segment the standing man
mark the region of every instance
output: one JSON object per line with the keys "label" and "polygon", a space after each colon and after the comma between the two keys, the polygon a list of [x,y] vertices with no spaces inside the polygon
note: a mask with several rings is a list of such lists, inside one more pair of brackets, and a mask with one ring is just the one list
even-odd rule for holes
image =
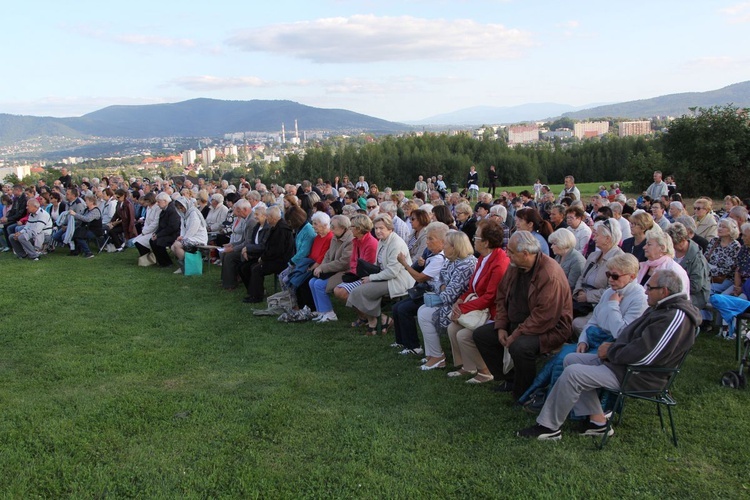
{"label": "standing man", "polygon": [[494,165],[490,165],[488,172],[488,177],[489,191],[493,198],[495,198],[495,194],[497,181],[497,174],[496,169]]}
{"label": "standing man", "polygon": [[538,355],[548,353],[558,348],[570,337],[572,321],[572,299],[567,278],[557,262],[542,252],[538,241],[529,231],[518,231],[511,236],[506,252],[511,261],[511,265],[503,277],[497,289],[495,322],[476,329],[473,334],[475,344],[495,379],[500,380],[506,377],[503,368],[504,350],[508,350],[514,364],[514,375],[497,388],[501,392],[512,392],[515,401],[530,387],[536,375],[536,359]]}
{"label": "standing man", "polygon": [[61,175],[58,180],[62,185],[65,189],[72,187],[72,178],[70,174],[68,172],[67,168],[63,167],[61,170]]}
{"label": "standing man", "polygon": [[422,175],[418,175],[418,180],[415,184],[413,192],[422,192],[426,194],[427,194],[428,189],[428,185],[427,184],[424,180]]}
{"label": "standing man", "polygon": [[557,202],[561,203],[564,198],[570,195],[574,195],[575,200],[581,200],[580,190],[575,186],[575,181],[573,175],[569,175],[564,178],[564,188],[561,192],[558,198]]}
{"label": "standing man", "polygon": [[[579,432],[583,435],[602,436],[607,432],[607,422],[597,392],[599,388],[619,390],[628,365],[676,367],[695,340],[695,329],[701,322],[701,312],[690,303],[690,298],[682,293],[682,279],[671,270],[661,270],[655,272],[646,286],[647,299],[649,307],[642,316],[625,327],[615,341],[602,343],[597,353],[574,353],[567,356],[564,361],[565,369],[551,390],[537,419],[537,424],[517,432],[517,436],[545,440],[561,440],[561,426],[572,410],[576,416],[588,416]],[[668,374],[644,374],[634,376],[628,389],[645,390],[660,390]],[[611,435],[615,432],[611,428],[607,435]]]}
{"label": "standing man", "polygon": [[648,187],[647,192],[648,196],[653,200],[661,200],[662,196],[669,196],[669,192],[667,183],[662,180],[662,171],[654,171],[653,178],[654,182]]}

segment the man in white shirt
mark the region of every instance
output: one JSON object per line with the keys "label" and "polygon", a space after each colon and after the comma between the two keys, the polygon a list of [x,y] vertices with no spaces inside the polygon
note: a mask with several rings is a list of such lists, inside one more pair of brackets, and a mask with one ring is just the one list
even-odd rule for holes
{"label": "man in white shirt", "polygon": [[662,180],[662,171],[655,171],[653,175],[654,182],[648,187],[647,192],[648,196],[653,200],[661,200],[661,196],[668,196],[668,187],[667,183]]}

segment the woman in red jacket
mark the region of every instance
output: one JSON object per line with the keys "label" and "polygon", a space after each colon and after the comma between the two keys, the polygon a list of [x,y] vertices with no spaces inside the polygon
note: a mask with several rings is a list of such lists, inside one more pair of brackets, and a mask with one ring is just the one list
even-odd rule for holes
{"label": "woman in red jacket", "polygon": [[[492,220],[480,220],[474,238],[475,249],[480,255],[475,271],[469,283],[469,289],[455,302],[451,315],[452,323],[447,327],[455,366],[462,368],[448,373],[448,377],[459,377],[465,375],[475,375],[466,382],[476,384],[493,381],[493,377],[483,360],[473,341],[473,330],[464,327],[457,321],[460,315],[475,310],[489,309],[489,322],[495,315],[495,299],[498,286],[511,261],[502,249],[504,230],[502,225]],[[475,299],[466,301],[469,294],[477,294]]]}

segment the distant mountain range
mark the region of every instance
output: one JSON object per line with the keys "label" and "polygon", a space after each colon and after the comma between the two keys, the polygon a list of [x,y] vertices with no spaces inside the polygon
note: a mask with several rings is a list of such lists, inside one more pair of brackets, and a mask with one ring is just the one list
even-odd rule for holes
{"label": "distant mountain range", "polygon": [[91,136],[137,138],[160,137],[215,137],[234,132],[253,131],[265,132],[280,131],[283,122],[288,134],[292,134],[295,118],[303,130],[321,130],[357,132],[391,133],[410,129],[409,126],[345,110],[316,108],[285,100],[228,101],[201,98],[170,104],[111,106],[79,117],[63,118],[23,116],[0,114],[0,144],[46,135],[73,137]]}
{"label": "distant mountain range", "polygon": [[477,106],[437,115],[415,121],[404,122],[411,125],[450,125],[477,126],[485,124],[496,124],[515,123],[532,120],[541,120],[550,117],[556,117],[568,112],[577,111],[592,106],[590,105],[577,107],[565,104],[553,103],[531,103],[514,106],[501,107],[485,106]]}
{"label": "distant mountain range", "polygon": [[64,137],[71,139],[96,137],[135,139],[158,137],[218,137],[228,133],[248,131],[270,132],[279,131],[283,122],[290,138],[296,118],[301,130],[325,130],[343,133],[371,132],[385,134],[413,130],[416,124],[431,129],[441,125],[474,126],[555,119],[561,115],[580,120],[594,117],[645,118],[657,115],[680,116],[689,112],[689,108],[731,104],[750,108],[750,80],[713,91],[674,94],[648,99],[590,107],[580,109],[569,105],[553,103],[538,103],[507,107],[480,106],[435,116],[407,124],[392,122],[341,109],[327,109],[317,108],[286,100],[227,101],[201,98],[170,104],[111,106],[79,117],[61,118],[0,114],[0,146],[10,145],[19,141],[41,137]]}
{"label": "distant mountain range", "polygon": [[567,104],[551,103],[538,103],[507,107],[476,106],[438,115],[415,121],[405,122],[412,125],[457,126],[477,126],[485,124],[510,124],[528,121],[549,120],[564,116],[579,120],[600,117],[631,118],[648,118],[654,116],[681,116],[689,112],[689,108],[732,104],[742,107],[750,107],[750,81],[735,84],[713,91],[672,94],[649,99],[602,105],[590,105],[575,107]]}

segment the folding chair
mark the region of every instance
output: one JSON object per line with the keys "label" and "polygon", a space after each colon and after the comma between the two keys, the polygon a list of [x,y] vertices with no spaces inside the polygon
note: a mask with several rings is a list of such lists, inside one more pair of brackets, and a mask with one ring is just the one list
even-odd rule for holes
{"label": "folding chair", "polygon": [[[685,361],[690,351],[688,348],[676,367],[642,366],[628,365],[625,376],[619,390],[608,390],[617,396],[612,412],[612,416],[607,422],[607,428],[602,438],[599,449],[603,448],[609,438],[609,432],[612,427],[612,422],[616,414],[618,426],[622,421],[622,415],[626,398],[639,399],[656,403],[662,431],[666,431],[661,405],[666,406],[672,433],[672,441],[676,448],[678,443],[672,411],[672,407],[678,405],[671,392],[671,388]],[[642,373],[666,374],[667,377],[661,389],[644,391],[628,390],[628,383],[631,377]],[[696,328],[696,338],[700,328]]]}
{"label": "folding chair", "polygon": [[99,248],[97,255],[101,253],[109,242],[110,242],[110,236],[109,231],[105,230],[103,236],[99,237],[95,237],[95,240]]}

